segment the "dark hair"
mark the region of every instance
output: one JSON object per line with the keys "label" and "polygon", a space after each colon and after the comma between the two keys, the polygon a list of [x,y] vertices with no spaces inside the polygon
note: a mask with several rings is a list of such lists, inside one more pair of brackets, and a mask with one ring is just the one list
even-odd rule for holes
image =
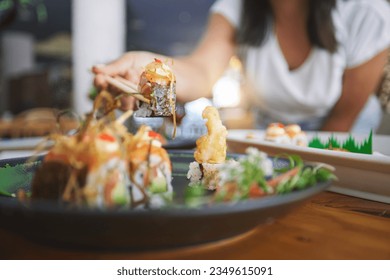
{"label": "dark hair", "polygon": [[[268,34],[273,17],[273,11],[269,0],[244,0],[242,10],[241,23],[237,31],[236,38],[237,43],[252,46],[259,46],[264,42]],[[327,50],[333,53],[337,48],[337,43],[334,32],[334,28],[331,13],[336,4],[336,0],[309,0],[309,14],[307,24],[307,30],[310,42],[314,45]]]}

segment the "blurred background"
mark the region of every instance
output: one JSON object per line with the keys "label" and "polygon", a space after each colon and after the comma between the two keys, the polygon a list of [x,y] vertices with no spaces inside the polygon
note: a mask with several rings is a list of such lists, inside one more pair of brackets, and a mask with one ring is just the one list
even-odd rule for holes
{"label": "blurred background", "polygon": [[[26,113],[41,108],[70,109],[81,115],[91,109],[91,102],[88,97],[92,84],[93,77],[89,70],[93,64],[109,62],[129,50],[146,50],[172,56],[187,54],[195,48],[207,23],[208,11],[214,0],[49,0],[0,0],[0,137],[10,137],[8,122],[19,117],[26,117]],[[189,126],[196,124],[200,119],[200,113],[204,106],[211,104],[219,108],[227,128],[252,128],[252,117],[241,96],[241,63],[233,58],[230,67],[217,83],[208,99],[203,99],[184,105]],[[379,133],[390,134],[389,120],[385,120]],[[382,98],[385,105],[389,103],[386,98],[390,99],[387,95]],[[388,88],[390,82],[384,80]],[[43,129],[36,134],[45,133]],[[389,118],[387,113],[384,118]]]}

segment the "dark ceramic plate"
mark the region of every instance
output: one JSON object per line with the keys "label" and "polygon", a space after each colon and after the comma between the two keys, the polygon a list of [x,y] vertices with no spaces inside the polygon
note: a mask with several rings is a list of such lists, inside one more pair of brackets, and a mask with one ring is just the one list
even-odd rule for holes
{"label": "dark ceramic plate", "polygon": [[174,149],[177,150],[192,149],[196,147],[196,139],[188,138],[183,138],[177,137],[177,138],[169,140],[167,142],[164,146],[164,148],[170,150]]}
{"label": "dark ceramic plate", "polygon": [[[176,195],[175,207],[157,210],[98,211],[85,209],[81,210],[69,210],[47,202],[37,202],[27,207],[19,203],[15,198],[0,196],[0,227],[16,232],[36,241],[48,243],[52,245],[90,249],[137,250],[169,248],[202,243],[228,238],[248,231],[261,224],[272,220],[290,212],[293,208],[314,195],[324,190],[329,186],[330,182],[318,184],[309,188],[283,195],[270,196],[265,198],[243,201],[236,203],[223,203],[196,208],[187,208],[182,204],[184,191],[188,184],[186,177],[188,165],[193,159],[192,152],[188,151],[169,151],[173,165],[173,184]],[[12,193],[20,187],[28,189],[35,169],[40,161],[29,165],[25,164],[26,158],[18,158],[13,160],[0,161],[0,191]],[[285,164],[281,158],[276,164]]]}

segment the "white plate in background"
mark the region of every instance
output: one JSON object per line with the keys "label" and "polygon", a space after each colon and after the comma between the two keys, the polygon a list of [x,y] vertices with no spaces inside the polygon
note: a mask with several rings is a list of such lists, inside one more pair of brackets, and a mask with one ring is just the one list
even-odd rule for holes
{"label": "white plate in background", "polygon": [[[324,162],[333,165],[336,169],[336,175],[339,180],[329,189],[336,192],[381,202],[390,203],[390,136],[380,135],[373,135],[373,149],[374,153],[372,155],[320,149],[284,144],[279,144],[264,140],[265,131],[259,130],[229,130],[227,140],[229,152],[243,153],[248,146],[256,147],[272,156],[283,153],[294,154],[300,155],[306,161]],[[324,141],[328,139],[332,134],[341,142],[348,138],[349,133],[307,132],[309,142],[315,135]],[[369,135],[363,135],[353,134],[354,139],[359,143],[367,139]],[[251,134],[251,138],[247,137]]]}
{"label": "white plate in background", "polygon": [[36,151],[37,145],[43,143],[44,139],[43,137],[31,137],[27,138],[20,138],[4,139],[0,140],[0,159],[5,159],[21,157],[26,157],[36,155]]}

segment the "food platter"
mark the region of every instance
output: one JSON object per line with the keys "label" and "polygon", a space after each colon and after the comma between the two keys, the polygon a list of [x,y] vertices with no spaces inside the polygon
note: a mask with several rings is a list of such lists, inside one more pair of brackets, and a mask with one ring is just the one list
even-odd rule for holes
{"label": "food platter", "polygon": [[[336,169],[335,173],[339,180],[333,184],[330,190],[345,194],[382,202],[390,203],[390,136],[378,135],[373,135],[373,154],[362,154],[320,149],[284,144],[276,143],[264,140],[265,131],[261,130],[238,130],[230,130],[227,137],[228,146],[230,151],[240,153],[250,146],[256,147],[265,152],[271,155],[275,155],[283,153],[296,154],[300,156],[307,162],[323,162],[333,165]],[[306,132],[309,140],[315,136],[323,140],[327,139],[332,135],[341,141],[348,138],[349,134],[345,133],[313,132]],[[353,134],[354,138],[359,142],[364,140],[368,135]]]}
{"label": "food platter", "polygon": [[[109,211],[86,209],[70,210],[46,201],[38,201],[28,205],[22,204],[12,197],[0,196],[0,227],[14,232],[36,241],[58,246],[89,249],[122,250],[141,250],[170,248],[204,243],[229,238],[246,232],[264,223],[268,223],[279,217],[287,214],[304,201],[328,188],[331,182],[320,183],[305,189],[282,195],[276,195],[231,203],[224,203],[210,204],[195,208],[186,207],[183,202],[184,191],[188,184],[186,176],[188,165],[193,159],[193,151],[185,150],[177,150],[169,152],[173,167],[173,185],[176,198],[172,207],[162,209]],[[7,184],[7,191],[12,192],[21,187],[28,188],[30,184],[34,171],[40,163],[40,159],[31,165],[26,165],[27,158],[0,160],[0,168],[3,184]],[[283,166],[285,159],[276,159],[276,164]]]}

